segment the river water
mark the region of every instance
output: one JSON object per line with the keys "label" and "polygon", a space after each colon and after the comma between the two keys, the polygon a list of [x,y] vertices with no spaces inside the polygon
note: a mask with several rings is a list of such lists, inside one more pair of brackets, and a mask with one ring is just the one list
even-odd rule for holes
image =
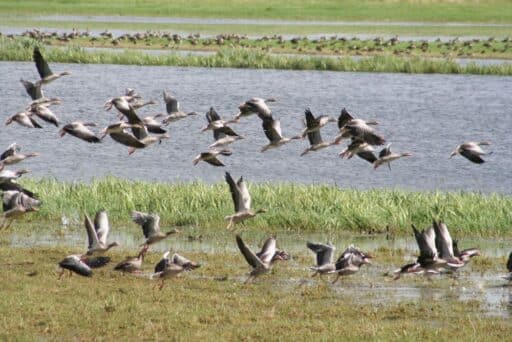
{"label": "river water", "polygon": [[[226,168],[216,168],[204,163],[193,166],[191,161],[197,153],[205,151],[213,139],[211,133],[199,133],[206,121],[203,115],[187,118],[169,125],[170,139],[129,156],[126,148],[107,138],[100,144],[89,144],[67,135],[60,139],[56,127],[45,124],[43,130],[29,129],[16,125],[4,126],[0,135],[0,148],[4,148],[14,141],[23,146],[23,151],[37,151],[42,155],[18,166],[31,168],[34,177],[54,177],[59,180],[87,180],[108,175],[151,181],[186,182],[193,181],[222,182],[224,171],[230,171],[236,176],[243,174],[247,180],[261,182],[267,181],[333,184],[343,188],[399,188],[423,190],[468,190],[512,194],[511,171],[512,167],[511,138],[509,132],[512,127],[511,77],[463,75],[422,75],[370,73],[222,69],[103,65],[62,64],[54,63],[50,66],[56,72],[67,70],[73,74],[46,85],[45,96],[60,96],[64,104],[52,108],[63,123],[79,120],[96,122],[102,127],[116,121],[114,113],[105,111],[102,106],[107,99],[121,94],[127,86],[134,88],[145,98],[158,100],[158,104],[138,110],[141,116],[164,111],[162,92],[165,88],[175,93],[185,111],[206,112],[211,105],[225,118],[236,114],[238,104],[254,96],[275,97],[279,100],[271,105],[275,117],[280,118],[284,136],[297,135],[302,129],[303,110],[308,106],[316,114],[338,115],[342,106],[358,117],[379,120],[378,130],[391,144],[395,151],[411,151],[415,156],[394,163],[389,171],[385,166],[374,171],[370,164],[358,158],[343,160],[336,155],[346,144],[299,156],[307,146],[307,141],[295,141],[276,150],[260,153],[259,148],[267,142],[261,127],[261,121],[255,116],[246,118],[232,128],[247,138],[233,144],[233,156],[223,158]],[[20,77],[34,81],[38,77],[33,63],[0,62],[0,95],[2,120],[23,109],[29,99],[19,81]],[[493,154],[485,157],[486,163],[478,166],[459,156],[449,159],[450,152],[460,143],[471,140],[490,140]],[[321,132],[325,139],[333,139],[338,128],[332,123]]]}

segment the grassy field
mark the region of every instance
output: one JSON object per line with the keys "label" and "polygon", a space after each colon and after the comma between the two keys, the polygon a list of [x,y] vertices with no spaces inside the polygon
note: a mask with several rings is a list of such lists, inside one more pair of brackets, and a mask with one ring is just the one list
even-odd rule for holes
{"label": "grassy field", "polygon": [[492,0],[486,1],[470,0],[448,1],[431,0],[423,1],[401,0],[369,1],[347,0],[342,1],[332,0],[292,0],[280,2],[232,0],[228,1],[212,0],[207,1],[197,0],[166,1],[162,0],[136,1],[113,0],[107,2],[98,0],[84,1],[51,0],[47,1],[18,1],[0,0],[0,13],[7,15],[48,15],[64,14],[87,15],[115,15],[221,18],[261,18],[270,19],[346,21],[410,21],[433,22],[470,22],[493,23],[512,23],[512,8],[510,0]]}
{"label": "grassy field", "polygon": [[[350,57],[325,57],[276,55],[244,48],[234,49],[226,48],[213,55],[188,55],[178,54],[150,55],[139,51],[127,50],[122,52],[98,51],[88,51],[78,47],[70,47],[63,49],[52,49],[44,52],[49,62],[79,63],[112,64],[181,66],[246,68],[265,69],[347,71],[417,73],[469,74],[492,75],[512,75],[512,64],[506,63],[495,65],[480,65],[473,63],[462,66],[456,62],[449,60],[440,60],[415,57],[383,56],[374,56],[357,60]],[[14,40],[0,37],[0,61],[32,61],[32,48],[36,42],[28,39]]]}
{"label": "grassy field", "polygon": [[[246,229],[256,229],[260,231],[331,232],[410,234],[411,223],[421,226],[430,225],[433,217],[441,218],[449,222],[451,231],[458,236],[511,236],[510,223],[512,219],[512,198],[496,194],[424,192],[416,192],[393,190],[352,190],[323,185],[277,184],[251,184],[250,189],[255,210],[261,207],[268,209],[266,213],[246,222]],[[69,217],[82,217],[84,212],[91,213],[103,208],[107,210],[112,219],[121,222],[131,222],[130,214],[132,210],[155,212],[160,214],[165,225],[194,226],[212,230],[224,229],[226,223],[223,218],[234,211],[228,188],[224,183],[212,185],[200,183],[171,184],[130,181],[113,178],[107,178],[90,184],[57,182],[52,180],[24,180],[23,185],[39,194],[44,204],[38,213],[25,216],[27,220],[37,222],[41,220],[59,222],[62,215]]]}
{"label": "grassy field", "polygon": [[[448,278],[427,281],[421,277],[407,277],[396,282],[376,275],[372,268],[392,268],[403,261],[397,258],[387,259],[376,253],[374,262],[378,264],[365,268],[334,286],[309,277],[310,272],[305,268],[313,262],[313,257],[306,252],[290,261],[276,265],[271,274],[260,278],[252,284],[243,284],[248,267],[240,254],[223,254],[191,253],[186,256],[201,263],[202,267],[177,279],[168,279],[164,288],[160,291],[156,288],[157,282],[144,277],[125,275],[112,271],[113,264],[94,271],[93,278],[84,278],[76,275],[58,280],[58,262],[66,255],[77,251],[60,248],[13,248],[0,246],[0,265],[3,275],[0,279],[3,298],[1,302],[0,339],[7,340],[95,340],[134,339],[197,340],[335,340],[341,337],[346,340],[468,340],[503,341],[510,336],[511,327],[510,318],[485,315],[485,304],[478,299],[460,300],[459,295],[463,285],[470,286],[462,275],[457,286]],[[389,287],[419,288],[421,299],[404,299],[397,302],[382,299],[382,288],[373,292],[371,287],[384,283]],[[144,270],[149,272],[160,257],[159,253],[150,252],[145,261]],[[117,250],[110,254],[115,263],[129,253]],[[355,295],[359,286],[369,293],[365,296]],[[488,264],[485,269],[495,268]],[[437,300],[428,300],[433,295]]]}

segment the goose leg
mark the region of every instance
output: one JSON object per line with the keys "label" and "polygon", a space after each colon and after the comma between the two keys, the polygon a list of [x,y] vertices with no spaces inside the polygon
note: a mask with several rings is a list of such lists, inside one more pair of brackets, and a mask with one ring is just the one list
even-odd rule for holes
{"label": "goose leg", "polygon": [[338,273],[335,279],[332,283],[333,284],[334,284],[339,280],[340,276],[340,274]]}
{"label": "goose leg", "polygon": [[65,271],[65,269],[61,269],[61,271],[59,275],[58,280],[61,280],[63,275],[64,275]]}
{"label": "goose leg", "polygon": [[163,278],[159,287],[160,292],[163,288],[164,286],[164,280]]}
{"label": "goose leg", "polygon": [[391,163],[388,163],[388,167],[390,171],[391,169]]}

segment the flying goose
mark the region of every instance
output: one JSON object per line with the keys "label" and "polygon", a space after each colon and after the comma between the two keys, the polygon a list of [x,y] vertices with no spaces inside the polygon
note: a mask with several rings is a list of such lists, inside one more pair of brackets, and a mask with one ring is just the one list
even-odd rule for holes
{"label": "flying goose", "polygon": [[162,122],[165,124],[172,122],[177,121],[186,117],[199,114],[195,112],[189,112],[187,113],[180,110],[180,103],[171,93],[164,90],[163,95],[164,101],[166,105],[166,111],[168,115],[166,117]]}
{"label": "flying goose", "polygon": [[394,271],[395,276],[394,279],[399,279],[401,274],[406,273],[424,273],[428,276],[432,274],[438,274],[440,268],[444,267],[447,263],[444,259],[439,258],[435,240],[435,232],[434,227],[429,227],[420,232],[414,225],[412,225],[413,231],[420,251],[420,255],[415,263],[406,264],[399,269]]}
{"label": "flying goose", "polygon": [[164,279],[174,277],[179,275],[184,271],[190,271],[200,267],[200,264],[192,261],[176,253],[169,257],[171,251],[168,251],[163,254],[163,258],[156,264],[154,271],[155,272],[151,277],[152,279],[157,278],[163,279],[158,289],[162,290],[164,283]]}
{"label": "flying goose", "polygon": [[32,113],[28,110],[24,111],[18,112],[11,116],[6,119],[5,124],[6,126],[11,124],[12,122],[16,122],[22,126],[29,128],[42,128],[42,126],[36,121],[31,117]]}
{"label": "flying goose", "polygon": [[283,260],[283,258],[278,254],[276,254],[276,237],[271,237],[267,238],[261,250],[258,255],[251,251],[239,235],[236,235],[236,241],[239,248],[241,252],[245,259],[252,268],[252,270],[249,275],[245,283],[248,283],[258,276],[268,272],[271,269],[272,261]]}
{"label": "flying goose", "polygon": [[229,156],[233,153],[229,150],[223,149],[225,150],[211,150],[207,152],[203,152],[199,154],[195,157],[193,161],[193,165],[197,165],[200,161],[204,161],[214,166],[226,166],[216,157],[220,154],[225,156]]}
{"label": "flying goose", "polygon": [[365,121],[361,119],[357,119],[352,117],[344,107],[338,119],[338,127],[340,131],[339,135],[334,139],[337,145],[342,139],[347,138],[353,137],[358,138],[363,141],[371,145],[382,145],[385,143],[385,139],[378,135],[375,131],[370,125],[377,125],[378,123],[372,120],[370,121]]}
{"label": "flying goose", "polygon": [[128,257],[123,261],[117,264],[114,268],[114,270],[122,271],[124,273],[126,272],[131,273],[135,273],[140,272],[145,255],[149,247],[149,245],[144,245],[144,246],[136,257]]}
{"label": "flying goose", "polygon": [[155,119],[159,117],[159,114],[151,116],[147,116],[142,119],[142,121],[148,132],[156,134],[164,134],[168,132],[162,127],[163,123],[159,122]]}
{"label": "flying goose", "polygon": [[22,192],[21,192],[15,190],[3,191],[2,202],[3,211],[2,216],[4,220],[0,226],[2,228],[9,228],[13,221],[17,218],[23,215],[28,212],[37,211],[42,202],[37,199],[33,198]]}
{"label": "flying goose", "polygon": [[48,107],[49,103],[36,103],[31,105],[30,110],[31,113],[34,114],[43,120],[56,126],[57,128],[59,125],[59,121],[57,117]]}
{"label": "flying goose", "polygon": [[225,179],[229,186],[231,194],[235,209],[235,213],[231,215],[225,216],[224,220],[229,221],[227,228],[228,230],[235,224],[241,222],[245,220],[253,217],[260,213],[264,213],[268,210],[262,208],[254,212],[251,208],[251,198],[246,183],[241,176],[235,184],[235,182],[228,171],[225,174]]}
{"label": "flying goose", "polygon": [[155,214],[149,214],[136,211],[132,211],[132,220],[137,224],[141,226],[144,235],[146,239],[144,246],[148,246],[164,239],[169,235],[179,233],[180,230],[174,229],[165,233],[161,232],[159,223],[160,219],[159,215]]}
{"label": "flying goose", "polygon": [[[212,130],[215,132],[216,130],[223,129],[228,132],[232,132],[232,134],[231,134],[224,132],[225,134],[234,135],[238,135],[232,131],[227,125],[230,123],[235,123],[238,121],[234,119],[228,120],[222,120],[218,113],[217,113],[213,107],[210,107],[209,111],[205,114],[208,124],[201,129],[201,132],[204,132],[208,130]],[[217,140],[216,136],[215,139]]]}
{"label": "flying goose", "polygon": [[351,142],[344,150],[339,153],[339,156],[343,158],[350,159],[355,155],[373,164],[377,159],[374,153],[374,148],[369,144],[358,138],[351,137]]}
{"label": "flying goose", "polygon": [[481,157],[483,155],[488,155],[493,153],[491,152],[484,152],[480,146],[487,146],[491,143],[487,141],[482,141],[480,142],[468,142],[458,145],[452,153],[451,152],[450,158],[458,154],[459,154],[466,158],[474,163],[481,164],[485,162]]}
{"label": "flying goose", "polygon": [[27,93],[31,98],[32,100],[36,100],[40,99],[44,97],[41,87],[41,82],[32,83],[32,82],[24,80],[25,79],[20,79],[20,81],[24,87]]}
{"label": "flying goose", "polygon": [[275,102],[277,101],[273,98],[264,99],[255,97],[250,99],[243,103],[239,107],[239,114],[235,115],[234,119],[237,123],[241,117],[248,116],[255,113],[263,120],[272,118],[272,114],[270,109],[267,104],[269,102]]}
{"label": "flying goose", "polygon": [[453,247],[453,251],[454,255],[466,265],[471,259],[472,257],[477,256],[481,256],[481,252],[479,249],[475,248],[468,248],[461,251],[459,250],[458,245],[458,241],[454,239],[453,239],[452,243]]}
{"label": "flying goose", "polygon": [[52,72],[48,64],[42,55],[38,47],[34,47],[33,54],[33,58],[36,65],[37,70],[41,78],[41,83],[46,84],[59,78],[66,75],[70,75],[70,73],[66,71],[56,74]]}
{"label": "flying goose", "polygon": [[316,266],[310,267],[314,272],[312,275],[312,278],[318,274],[321,276],[324,274],[333,273],[336,269],[335,264],[333,261],[333,257],[335,248],[332,244],[327,244],[307,242],[307,247],[311,250],[316,254]]}
{"label": "flying goose", "polygon": [[84,123],[79,121],[74,121],[74,122],[67,124],[60,129],[59,133],[62,138],[66,133],[76,137],[87,142],[92,143],[98,143],[102,141],[89,129],[87,127],[94,127],[98,126],[94,123],[88,122]]}
{"label": "flying goose", "polygon": [[137,139],[142,140],[148,136],[148,132],[143,122],[137,115],[134,109],[127,100],[123,97],[119,97],[110,100],[110,105],[113,106],[122,114],[127,118],[129,124],[132,125],[131,128],[133,134]]}
{"label": "flying goose", "polygon": [[5,165],[12,165],[20,162],[28,158],[39,156],[39,153],[34,153],[36,152],[24,154],[19,153],[20,149],[19,145],[16,144],[16,143],[12,143],[0,156],[0,164]]}
{"label": "flying goose", "polygon": [[265,145],[261,148],[260,152],[264,152],[272,148],[276,148],[296,139],[301,139],[301,136],[295,136],[290,138],[286,138],[282,136],[281,126],[280,125],[280,121],[271,117],[262,119],[262,126],[265,134],[269,141],[269,144]]}
{"label": "flying goose", "polygon": [[350,245],[341,255],[338,259],[335,264],[335,271],[333,272],[337,274],[335,280],[331,283],[335,284],[341,276],[353,275],[351,274],[357,273],[362,265],[371,263],[371,256],[361,251],[352,245]]}
{"label": "flying goose", "polygon": [[[332,145],[336,143],[335,141],[331,142],[327,142],[323,141],[321,135],[319,127],[318,129],[307,132],[308,139],[310,144],[310,146],[301,153],[301,157],[311,151],[317,151]],[[305,112],[306,119],[307,129],[314,128],[315,123],[313,115],[309,109],[306,109]]]}
{"label": "flying goose", "polygon": [[97,212],[93,223],[87,214],[85,214],[85,226],[87,233],[88,238],[88,242],[87,255],[91,256],[96,254],[100,255],[106,252],[111,248],[120,245],[117,242],[107,243],[107,240],[110,229],[108,218],[106,211],[102,210]]}
{"label": "flying goose", "polygon": [[152,136],[146,135],[143,139],[138,139],[134,136],[128,133],[123,130],[127,128],[132,128],[132,133],[136,128],[140,127],[139,125],[122,122],[118,122],[108,126],[101,131],[101,139],[103,139],[106,135],[110,135],[112,139],[121,144],[129,147],[129,155],[133,154],[137,149],[145,148],[150,145],[158,141],[159,142],[162,140],[171,137],[167,134],[161,134]]}
{"label": "flying goose", "polygon": [[327,123],[331,122],[335,122],[339,121],[335,118],[327,115],[321,115],[315,118],[309,108],[305,111],[306,118],[305,122],[306,126],[304,130],[303,130],[301,134],[301,138],[305,138],[308,133],[314,132],[320,130],[320,128],[324,127]]}
{"label": "flying goose", "polygon": [[373,162],[374,168],[375,169],[377,169],[380,165],[385,164],[387,164],[389,169],[391,170],[391,162],[400,158],[412,156],[412,153],[408,152],[398,153],[391,152],[390,148],[391,144],[388,144],[385,148],[381,150],[379,154],[379,158]]}
{"label": "flying goose", "polygon": [[7,170],[5,169],[0,171],[0,184],[11,182],[16,179],[22,176],[23,174],[31,172],[31,170],[29,169],[23,169],[15,171],[11,170]]}

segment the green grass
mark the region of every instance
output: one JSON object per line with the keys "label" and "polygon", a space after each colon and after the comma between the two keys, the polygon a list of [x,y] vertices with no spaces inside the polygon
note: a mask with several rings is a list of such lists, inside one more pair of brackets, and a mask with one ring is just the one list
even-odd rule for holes
{"label": "green grass", "polygon": [[[478,65],[472,62],[464,67],[451,60],[435,60],[416,57],[376,56],[357,60],[347,57],[340,57],[288,56],[276,55],[245,48],[233,49],[225,48],[214,55],[206,56],[173,54],[161,55],[150,55],[139,51],[127,50],[121,53],[113,52],[88,52],[81,48],[72,46],[64,49],[52,49],[43,53],[50,62],[109,64],[153,65],[211,67],[253,68],[260,69],[309,70],[381,72],[416,73],[469,74],[492,75],[512,75],[512,64],[508,63],[497,65]],[[36,42],[29,39],[17,39],[13,40],[0,37],[0,61],[32,61],[32,50]]]}
{"label": "green grass", "polygon": [[234,0],[227,1],[213,0],[206,1],[200,0],[188,0],[168,1],[160,0],[138,1],[112,0],[107,2],[98,0],[84,1],[51,0],[47,1],[20,1],[0,0],[0,13],[10,15],[44,15],[48,14],[103,15],[166,16],[173,17],[228,18],[254,18],[299,20],[396,21],[457,22],[479,22],[512,23],[512,11],[511,0],[495,0],[483,1],[471,0],[449,1],[424,1],[390,0],[386,1],[332,0],[291,0],[279,2]]}
{"label": "green grass", "polygon": [[[155,289],[156,282],[144,277],[125,275],[112,271],[112,264],[94,271],[92,279],[75,276],[58,280],[57,263],[71,250],[59,248],[13,248],[1,246],[0,253],[2,276],[0,280],[2,291],[0,330],[0,339],[5,340],[192,340],[345,340],[447,340],[502,341],[510,337],[510,318],[485,315],[485,304],[478,299],[466,300],[459,299],[462,284],[450,289],[451,279],[438,279],[430,283],[419,277],[405,278],[395,283],[386,282],[386,287],[398,286],[405,282],[408,287],[418,288],[421,299],[403,299],[398,302],[382,300],[382,288],[373,292],[369,289],[365,298],[354,294],[360,284],[367,288],[376,283],[382,284],[383,276],[369,277],[372,268],[368,267],[334,287],[317,280],[310,284],[301,284],[301,280],[310,277],[304,266],[312,264],[312,255],[276,265],[270,275],[259,278],[255,283],[247,285],[242,283],[248,268],[240,254],[187,253],[187,257],[202,263],[202,267],[177,279],[168,279],[162,291]],[[148,272],[160,257],[159,253],[149,252],[143,268]],[[119,250],[110,254],[115,262],[121,260],[127,253]],[[468,286],[464,274],[459,281]],[[434,296],[440,300],[421,300]],[[388,264],[373,267],[394,267]]]}
{"label": "green grass", "polygon": [[[453,235],[460,236],[511,236],[510,223],[512,219],[512,198],[499,194],[485,195],[477,193],[443,192],[416,192],[396,190],[363,190],[341,189],[334,186],[321,185],[277,184],[250,184],[254,209],[265,207],[268,212],[246,222],[247,228],[267,231],[324,232],[376,233],[385,232],[409,235],[411,222],[421,227],[430,224],[433,217],[442,219],[449,223]],[[69,217],[82,217],[83,213],[93,213],[102,208],[106,209],[112,219],[121,222],[129,222],[131,210],[147,211],[159,213],[165,225],[176,225],[195,226],[214,231],[226,227],[224,217],[234,211],[228,188],[225,183],[211,185],[202,183],[173,184],[123,180],[115,178],[108,178],[88,183],[67,183],[47,179],[39,180],[24,180],[23,185],[39,194],[44,204],[38,213],[24,216],[35,223],[40,220],[59,221],[62,215]]]}

